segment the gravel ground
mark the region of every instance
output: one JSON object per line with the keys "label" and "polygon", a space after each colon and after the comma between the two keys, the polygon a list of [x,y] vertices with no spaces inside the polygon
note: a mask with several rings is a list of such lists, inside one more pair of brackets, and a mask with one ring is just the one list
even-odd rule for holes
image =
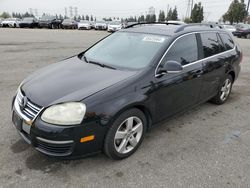
{"label": "gravel ground", "polygon": [[244,56],[242,64],[242,70],[239,78],[234,85],[232,95],[226,104],[219,106],[207,103],[187,112],[181,116],[151,130],[147,135],[139,150],[130,158],[120,161],[113,161],[101,154],[84,159],[68,161],[60,161],[49,158],[39,153],[22,141],[11,122],[11,99],[20,83],[27,75],[40,68],[80,52],[106,35],[106,32],[96,31],[82,31],[34,29],[10,29],[0,28],[0,109],[0,129],[0,187],[61,187],[145,187],[214,187],[218,188],[225,187],[250,187],[250,86],[250,67],[249,63],[250,57],[250,42],[246,39],[237,39],[244,52]]}

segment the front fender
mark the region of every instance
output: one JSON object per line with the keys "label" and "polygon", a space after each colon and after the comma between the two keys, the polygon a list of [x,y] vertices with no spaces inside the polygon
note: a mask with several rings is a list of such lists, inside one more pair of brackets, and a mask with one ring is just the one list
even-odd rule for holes
{"label": "front fender", "polygon": [[129,93],[125,95],[118,97],[116,97],[111,100],[98,104],[91,106],[91,105],[87,103],[86,105],[87,107],[87,111],[85,116],[85,120],[87,121],[91,121],[94,119],[102,126],[107,126],[111,124],[121,113],[128,109],[140,106],[141,107],[145,108],[151,115],[151,111],[152,107],[148,106],[151,104],[149,104],[147,95],[136,93],[138,92],[132,92],[134,93]]}

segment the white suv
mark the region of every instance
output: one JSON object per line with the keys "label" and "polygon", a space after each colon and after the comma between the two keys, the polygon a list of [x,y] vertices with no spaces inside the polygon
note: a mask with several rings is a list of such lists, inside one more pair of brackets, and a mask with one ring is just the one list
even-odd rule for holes
{"label": "white suv", "polygon": [[2,21],[2,27],[15,27],[13,28],[18,27],[19,27],[19,24],[21,20],[18,18],[8,18]]}

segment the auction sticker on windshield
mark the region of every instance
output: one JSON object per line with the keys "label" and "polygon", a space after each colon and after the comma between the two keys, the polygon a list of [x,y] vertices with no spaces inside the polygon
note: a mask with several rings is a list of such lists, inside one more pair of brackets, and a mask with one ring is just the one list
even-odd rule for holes
{"label": "auction sticker on windshield", "polygon": [[164,37],[152,36],[145,36],[143,39],[143,41],[149,42],[153,42],[162,43],[166,40],[165,39]]}

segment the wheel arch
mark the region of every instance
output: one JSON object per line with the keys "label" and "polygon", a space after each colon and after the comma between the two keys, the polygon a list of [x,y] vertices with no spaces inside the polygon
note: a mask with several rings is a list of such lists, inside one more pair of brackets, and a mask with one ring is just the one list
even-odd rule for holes
{"label": "wheel arch", "polygon": [[235,72],[232,70],[227,73],[232,76],[233,80],[234,83],[235,79]]}
{"label": "wheel arch", "polygon": [[117,112],[109,123],[113,123],[118,116],[119,118],[119,115],[128,110],[131,109],[135,108],[139,110],[145,115],[147,122],[147,131],[152,125],[152,115],[149,109],[143,104],[134,103],[134,104],[127,105],[127,106],[121,109]]}

